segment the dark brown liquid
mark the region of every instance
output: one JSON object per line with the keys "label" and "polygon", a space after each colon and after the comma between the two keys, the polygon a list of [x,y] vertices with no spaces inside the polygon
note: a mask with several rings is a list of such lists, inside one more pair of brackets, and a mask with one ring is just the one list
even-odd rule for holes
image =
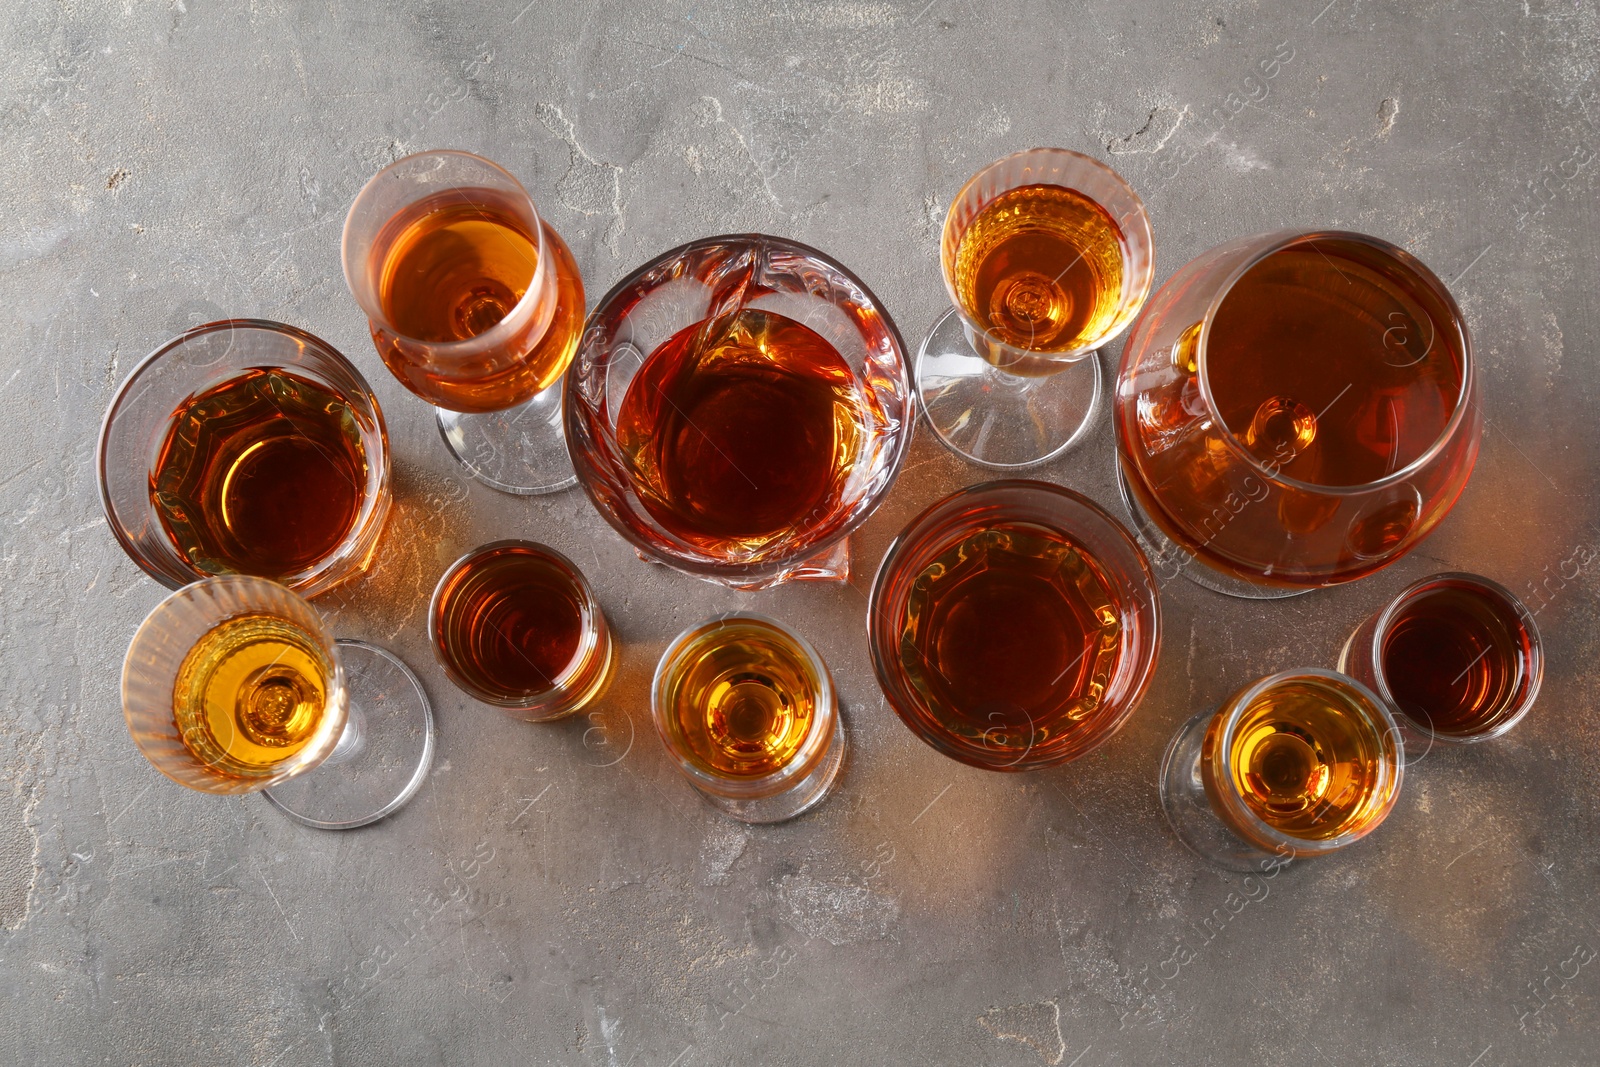
{"label": "dark brown liquid", "polygon": [[1121,652],[1121,621],[1111,590],[1095,561],[1055,530],[1022,524],[984,528],[966,535],[938,555],[915,580],[908,601],[900,648],[901,666],[933,716],[953,733],[981,744],[1003,763],[1008,755],[1019,759],[1097,711]]}
{"label": "dark brown liquid", "polygon": [[769,312],[745,309],[727,318],[698,324],[675,335],[644,362],[627,390],[617,421],[617,440],[634,465],[641,501],[667,531],[709,552],[726,553],[753,550],[819,522],[839,506],[860,435],[861,402],[849,366],[823,337],[800,323]]}
{"label": "dark brown liquid", "polygon": [[1406,714],[1439,733],[1466,737],[1492,729],[1505,715],[1514,712],[1525,681],[1531,641],[1514,608],[1502,598],[1474,587],[1444,583],[1409,602],[1392,622],[1381,651],[1384,675],[1395,701]]}
{"label": "dark brown liquid", "polygon": [[368,479],[367,460],[356,418],[347,400],[324,386],[283,370],[253,370],[189,399],[175,413],[151,475],[152,502],[178,552],[195,567],[207,573],[240,573],[275,579],[284,578],[313,566],[340,546],[359,517]]}
{"label": "dark brown liquid", "polygon": [[498,700],[513,701],[551,690],[575,665],[588,624],[583,593],[564,564],[530,546],[507,546],[478,555],[455,573],[440,597],[441,612],[434,624],[441,656],[465,682]]}

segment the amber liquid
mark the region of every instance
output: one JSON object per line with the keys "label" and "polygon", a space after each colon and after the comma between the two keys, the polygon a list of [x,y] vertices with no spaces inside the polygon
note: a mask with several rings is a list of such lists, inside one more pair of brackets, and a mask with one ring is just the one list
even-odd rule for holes
{"label": "amber liquid", "polygon": [[374,326],[374,338],[387,365],[412,391],[449,410],[472,412],[498,411],[522,403],[558,379],[575,353],[584,313],[584,295],[576,264],[563,241],[548,226],[543,229],[545,252],[555,273],[555,312],[544,333],[533,333],[538,316],[495,348],[464,361],[434,360],[406,343],[446,344],[471,340],[501,323],[523,299],[535,278],[540,244],[499,192],[486,189],[457,189],[414,203],[388,222],[371,252],[378,270],[379,299],[386,319],[399,336]]}
{"label": "amber liquid", "polygon": [[330,678],[335,673],[327,652],[315,637],[291,621],[270,614],[253,613],[231,618],[205,633],[185,657],[174,685],[174,715],[181,737],[196,759],[219,775],[229,777],[263,777],[301,751],[312,738],[326,713]]}
{"label": "amber liquid", "polygon": [[1439,734],[1467,737],[1488,732],[1516,710],[1525,686],[1531,639],[1514,606],[1483,589],[1445,582],[1409,601],[1392,621],[1380,651],[1385,678],[1397,705],[1410,717]]}
{"label": "amber liquid", "polygon": [[1019,761],[1033,750],[1052,742],[1098,710],[1122,652],[1122,622],[1111,588],[1095,560],[1056,530],[1024,524],[1008,524],[972,531],[940,553],[913,582],[898,650],[901,667],[931,714],[946,730],[987,750],[998,765]]}
{"label": "amber liquid", "polygon": [[238,573],[282,580],[313,567],[342,545],[359,518],[368,483],[368,462],[355,412],[345,398],[323,385],[283,370],[252,370],[187,400],[175,411],[150,477],[151,500],[165,530],[182,557],[200,571],[213,574]]}
{"label": "amber liquid", "polygon": [[1010,345],[1037,352],[1064,352],[1090,347],[1109,330],[1121,309],[1124,237],[1117,223],[1098,203],[1075,191],[1055,185],[1030,185],[1005,192],[978,212],[958,241],[952,277],[964,312],[994,337]]}
{"label": "amber liquid", "polygon": [[[1336,682],[1291,679],[1258,695],[1242,714],[1225,760],[1229,782],[1253,815],[1283,834],[1306,840],[1323,840],[1359,831],[1366,823],[1387,813],[1378,789],[1386,764],[1391,769],[1386,780],[1393,782],[1394,752],[1386,743],[1380,720],[1357,713],[1351,703],[1356,697]],[[1206,735],[1202,764],[1207,791],[1229,788],[1215,781],[1210,757],[1219,741],[1220,714]],[[1243,835],[1253,836],[1249,827],[1235,826]]]}
{"label": "amber liquid", "polygon": [[530,546],[512,545],[482,552],[458,569],[440,595],[440,611],[434,625],[439,653],[460,679],[493,701],[511,704],[566,686],[579,686],[593,659],[607,654],[606,642],[584,640],[591,630],[603,624],[591,609],[575,577],[562,562]]}
{"label": "amber liquid", "polygon": [[749,308],[682,330],[650,355],[636,373],[622,402],[616,425],[617,442],[633,467],[636,488],[646,509],[664,529],[706,553],[726,558],[747,557],[827,522],[843,505],[843,490],[864,437],[867,403],[846,362],[823,337],[798,322],[773,313]]}
{"label": "amber liquid", "polygon": [[[808,657],[785,632],[756,620],[737,618],[712,622],[687,641],[662,684],[662,705],[666,711],[664,726],[671,749],[707,774],[732,781],[764,777],[785,769],[798,757],[817,725],[821,682]],[[820,759],[827,746],[816,746],[813,758]]]}

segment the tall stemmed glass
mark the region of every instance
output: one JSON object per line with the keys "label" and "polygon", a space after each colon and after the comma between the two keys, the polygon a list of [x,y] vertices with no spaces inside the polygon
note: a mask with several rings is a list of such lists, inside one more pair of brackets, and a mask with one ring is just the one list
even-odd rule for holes
{"label": "tall stemmed glass", "polygon": [[348,287],[367,316],[376,347],[387,366],[407,388],[436,407],[439,428],[448,448],[473,477],[500,491],[524,495],[550,492],[571,486],[575,480],[563,437],[560,380],[576,349],[584,317],[585,295],[577,265],[561,236],[541,220],[529,195],[510,173],[486,159],[460,151],[429,151],[400,159],[369,180],[352,205],[343,232],[343,266]]}
{"label": "tall stemmed glass", "polygon": [[357,641],[334,641],[314,608],[277,582],[235,575],[204,579],[172,593],[149,614],[133,638],[124,663],[121,690],[127,727],[138,748],[159,771],[183,786],[214,794],[261,792],[294,819],[319,828],[340,829],[367,825],[393,812],[416,792],[430,767],[435,738],[427,699],[413,674],[386,651]]}
{"label": "tall stemmed glass", "polygon": [[1409,551],[1441,521],[1462,491],[1475,461],[1483,428],[1470,342],[1461,311],[1442,282],[1419,260],[1388,242],[1356,233],[1285,231],[1236,240],[1197,257],[1163,285],[1135,322],[1123,353],[1114,406],[1122,490],[1159,576],[1183,575],[1208,588],[1244,598],[1278,597],[1356,579],[1387,565]]}
{"label": "tall stemmed glass", "polygon": [[1120,176],[1097,160],[1068,150],[1043,148],[1013,154],[978,172],[954,198],[943,228],[940,265],[953,308],[938,321],[917,356],[917,389],[930,426],[948,447],[972,462],[992,468],[1017,469],[1045,462],[1072,446],[1091,424],[1101,390],[1101,371],[1094,352],[1126,329],[1147,295],[1153,278],[1153,240],[1143,202]]}

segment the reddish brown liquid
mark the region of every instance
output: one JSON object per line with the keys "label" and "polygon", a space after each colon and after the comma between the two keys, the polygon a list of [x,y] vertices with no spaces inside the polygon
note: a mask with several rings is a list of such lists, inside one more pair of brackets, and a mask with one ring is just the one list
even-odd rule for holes
{"label": "reddish brown liquid", "polygon": [[283,370],[252,370],[189,399],[175,413],[151,474],[152,501],[164,527],[182,557],[206,573],[240,573],[280,580],[306,570],[335,551],[350,533],[359,516],[368,480],[367,459],[354,412],[344,398],[322,385]]}
{"label": "reddish brown liquid", "polygon": [[513,701],[550,690],[575,665],[588,624],[583,593],[565,565],[528,546],[507,546],[480,554],[457,571],[440,596],[440,613],[434,623],[440,655],[465,682],[495,699]]}
{"label": "reddish brown liquid", "polygon": [[915,580],[908,600],[899,653],[901,666],[931,714],[954,734],[980,743],[1002,763],[1008,755],[1019,759],[1098,710],[1121,651],[1121,620],[1110,588],[1095,561],[1054,529],[1017,524],[977,529],[942,551]]}
{"label": "reddish brown liquid", "polygon": [[1466,737],[1492,729],[1505,715],[1513,713],[1523,690],[1530,647],[1529,636],[1513,607],[1502,599],[1476,587],[1447,584],[1423,593],[1405,606],[1391,624],[1381,651],[1385,678],[1398,706],[1409,716],[1439,733]]}
{"label": "reddish brown liquid", "polygon": [[826,339],[796,321],[767,312],[747,308],[726,319],[708,321],[680,332],[654,352],[637,372],[623,400],[616,427],[618,443],[632,461],[642,503],[665,529],[708,552],[727,554],[752,551],[823,521],[839,506],[860,436],[861,402],[849,367]]}
{"label": "reddish brown liquid", "polygon": [[433,345],[466,341],[494,328],[519,305],[533,280],[538,261],[538,238],[525,227],[502,194],[488,189],[458,189],[412,204],[389,221],[372,251],[384,314],[399,336],[374,326],[374,340],[389,369],[415,393],[440,406],[463,413],[502,410],[524,402],[559,379],[576,350],[585,311],[584,291],[576,263],[562,239],[546,225],[543,232],[545,252],[556,279],[554,316],[542,334],[532,332],[541,317],[533,314],[526,329],[516,332],[491,349],[466,360],[435,359],[413,341]]}

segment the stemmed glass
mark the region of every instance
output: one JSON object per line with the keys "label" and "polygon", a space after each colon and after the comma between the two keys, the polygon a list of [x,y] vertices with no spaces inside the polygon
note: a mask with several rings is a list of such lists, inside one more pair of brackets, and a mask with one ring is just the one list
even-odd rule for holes
{"label": "stemmed glass", "polygon": [[582,280],[570,250],[554,229],[541,220],[529,195],[510,173],[486,159],[465,152],[440,150],[406,156],[376,174],[359,193],[349,211],[343,233],[342,256],[346,284],[368,318],[377,352],[402,384],[436,408],[439,428],[447,447],[473,477],[501,491],[523,495],[552,492],[574,484],[563,437],[560,380],[573,355],[583,323],[585,301]]}
{"label": "stemmed glass", "polygon": [[1235,871],[1260,872],[1293,859],[1328,855],[1366,836],[1386,818],[1396,802],[1403,776],[1403,742],[1389,709],[1366,686],[1334,671],[1312,668],[1282,672],[1259,679],[1230,696],[1218,709],[1195,716],[1173,737],[1164,756],[1159,778],[1161,803],[1172,829],[1189,848],[1217,865]]}
{"label": "stemmed glass", "polygon": [[169,590],[217,573],[247,573],[276,580],[305,596],[316,596],[364,572],[370,562],[391,507],[388,445],[383,415],[362,374],[330,345],[301,329],[265,320],[241,319],[201,324],[156,349],[131,372],[112,398],[102,425],[95,456],[98,484],[109,528],[133,561]]}
{"label": "stemmed glass", "polygon": [[916,370],[918,394],[930,426],[947,446],[975,464],[1017,470],[1050,460],[1076,443],[1091,424],[1101,391],[1101,370],[1095,352],[1126,329],[1148,294],[1153,276],[1153,239],[1144,205],[1132,188],[1108,166],[1070,150],[1043,148],[1016,153],[984,168],[965,185],[950,205],[941,238],[941,268],[953,309],[940,318],[920,349]]}
{"label": "stemmed glass", "polygon": [[419,682],[404,664],[382,649],[354,640],[333,641],[315,608],[280,584],[253,577],[233,575],[203,579],[168,595],[145,619],[132,640],[122,669],[122,702],[129,732],[140,750],[158,770],[183,786],[213,794],[261,792],[293,819],[322,829],[356,828],[385,817],[406,802],[420,786],[431,764],[434,742],[431,712]]}
{"label": "stemmed glass", "polygon": [[1164,580],[1180,573],[1207,588],[1245,598],[1281,597],[1358,578],[1398,560],[1438,525],[1458,497],[1472,470],[1483,429],[1471,348],[1463,316],[1444,284],[1415,257],[1388,242],[1355,233],[1284,231],[1236,240],[1200,255],[1168,280],[1141,313],[1124,348],[1114,404],[1120,487],[1157,572]]}

